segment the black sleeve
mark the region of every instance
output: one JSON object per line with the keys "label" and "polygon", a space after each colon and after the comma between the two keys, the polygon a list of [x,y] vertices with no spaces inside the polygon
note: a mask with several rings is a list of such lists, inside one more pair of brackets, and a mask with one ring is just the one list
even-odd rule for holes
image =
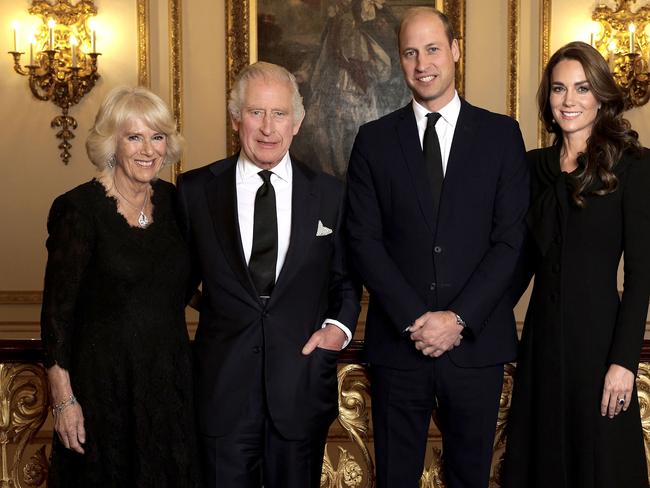
{"label": "black sleeve", "polygon": [[41,314],[41,336],[45,354],[44,364],[47,368],[55,364],[65,369],[69,368],[75,322],[76,309],[84,275],[93,253],[95,235],[91,219],[80,211],[64,194],[55,200],[50,211],[47,224],[49,236],[46,243],[48,253]]}

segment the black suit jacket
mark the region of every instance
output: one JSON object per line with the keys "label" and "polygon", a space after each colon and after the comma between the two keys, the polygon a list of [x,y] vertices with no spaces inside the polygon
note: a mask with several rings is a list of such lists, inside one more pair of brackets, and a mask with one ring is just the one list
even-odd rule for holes
{"label": "black suit jacket", "polygon": [[370,294],[365,341],[366,352],[369,362],[401,368],[416,367],[429,360],[418,351],[404,329],[426,311],[453,310],[465,320],[469,328],[461,345],[450,352],[451,358],[458,366],[483,366],[505,362],[515,358],[517,341],[512,299],[507,293],[524,238],[524,219],[529,199],[529,176],[521,134],[516,122],[505,116],[488,112],[461,100],[461,108],[454,134],[437,215],[433,213],[432,196],[411,104],[378,120],[361,126],[353,147],[348,173],[348,229],[352,261],[356,265]]}
{"label": "black suit jacket", "polygon": [[[301,349],[312,333],[320,328],[325,317],[338,320],[354,331],[359,311],[359,297],[347,274],[342,231],[344,186],[333,177],[312,171],[292,158],[293,178],[291,232],[288,252],[271,297],[265,307],[257,295],[245,261],[238,224],[235,179],[237,155],[182,175],[178,179],[180,222],[192,252],[196,276],[195,283],[202,282],[202,297],[199,323],[194,344],[196,369],[195,382],[199,426],[203,434],[218,436],[230,432],[247,402],[251,389],[262,387],[257,371],[262,357],[264,376],[263,383],[270,415],[276,428],[287,438],[302,438],[332,421],[337,411],[336,352],[318,349],[308,357],[301,355]],[[334,231],[326,236],[317,236],[318,221]]]}

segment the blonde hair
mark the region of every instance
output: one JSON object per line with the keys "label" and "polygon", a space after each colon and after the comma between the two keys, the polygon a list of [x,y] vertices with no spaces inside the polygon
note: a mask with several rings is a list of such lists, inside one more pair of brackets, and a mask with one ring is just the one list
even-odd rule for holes
{"label": "blonde hair", "polygon": [[179,160],[184,146],[184,139],[177,131],[175,121],[164,101],[157,95],[143,87],[117,87],[110,91],[105,98],[100,107],[86,141],[86,151],[92,163],[101,171],[112,171],[117,145],[118,132],[128,121],[138,118],[142,119],[150,128],[164,134],[167,139],[167,149],[163,165],[173,164]]}
{"label": "blonde hair", "polygon": [[287,84],[291,87],[292,93],[292,106],[293,118],[296,122],[301,120],[304,114],[303,100],[301,95],[294,75],[283,67],[278,65],[266,62],[257,62],[244,68],[239,74],[231,90],[228,103],[228,109],[233,119],[238,121],[241,120],[241,112],[244,101],[246,88],[250,80],[255,79],[263,79],[266,83],[272,80]]}

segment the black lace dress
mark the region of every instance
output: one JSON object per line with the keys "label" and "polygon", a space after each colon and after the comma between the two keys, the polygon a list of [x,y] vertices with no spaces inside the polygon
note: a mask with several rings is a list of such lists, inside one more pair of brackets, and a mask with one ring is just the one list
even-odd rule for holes
{"label": "black lace dress", "polygon": [[174,209],[174,186],[161,180],[153,182],[152,202],[154,206],[153,223],[146,229],[131,227],[118,211],[115,199],[108,197],[102,184],[92,180],[55,199],[48,220],[48,261],[46,270],[41,323],[46,367],[56,364],[69,371],[73,390],[83,410],[86,432],[85,455],[80,455],[64,448],[55,433],[49,487],[108,487],[169,488],[198,487],[192,397],[190,346],[184,318],[184,295],[190,264],[186,248],[176,224]]}

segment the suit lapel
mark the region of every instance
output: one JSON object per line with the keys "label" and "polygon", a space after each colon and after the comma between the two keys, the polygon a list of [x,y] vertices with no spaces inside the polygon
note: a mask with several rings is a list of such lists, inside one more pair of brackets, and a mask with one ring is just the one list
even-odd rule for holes
{"label": "suit lapel", "polygon": [[234,273],[245,288],[256,298],[256,294],[247,269],[239,229],[237,211],[236,182],[236,166],[237,156],[220,164],[229,164],[230,166],[215,176],[211,181],[207,183],[205,188],[209,209],[217,239],[220,244],[227,261]]}
{"label": "suit lapel", "polygon": [[419,139],[417,126],[411,103],[402,109],[402,113],[398,121],[396,129],[406,165],[415,188],[420,207],[429,228],[433,233],[435,228],[435,217],[433,209],[433,198],[425,165],[425,161]]}
{"label": "suit lapel", "polygon": [[[461,108],[455,129],[445,175],[445,181],[463,174],[468,163],[472,161],[472,155],[475,145],[473,142],[476,140],[477,124],[473,107],[463,99],[461,99]],[[443,187],[442,198],[444,198],[444,182]]]}
{"label": "suit lapel", "polygon": [[290,242],[285,260],[270,300],[273,302],[279,298],[300,267],[302,261],[309,251],[311,244],[315,238],[317,230],[318,216],[320,197],[317,186],[313,182],[314,173],[307,168],[292,156],[292,206]]}

